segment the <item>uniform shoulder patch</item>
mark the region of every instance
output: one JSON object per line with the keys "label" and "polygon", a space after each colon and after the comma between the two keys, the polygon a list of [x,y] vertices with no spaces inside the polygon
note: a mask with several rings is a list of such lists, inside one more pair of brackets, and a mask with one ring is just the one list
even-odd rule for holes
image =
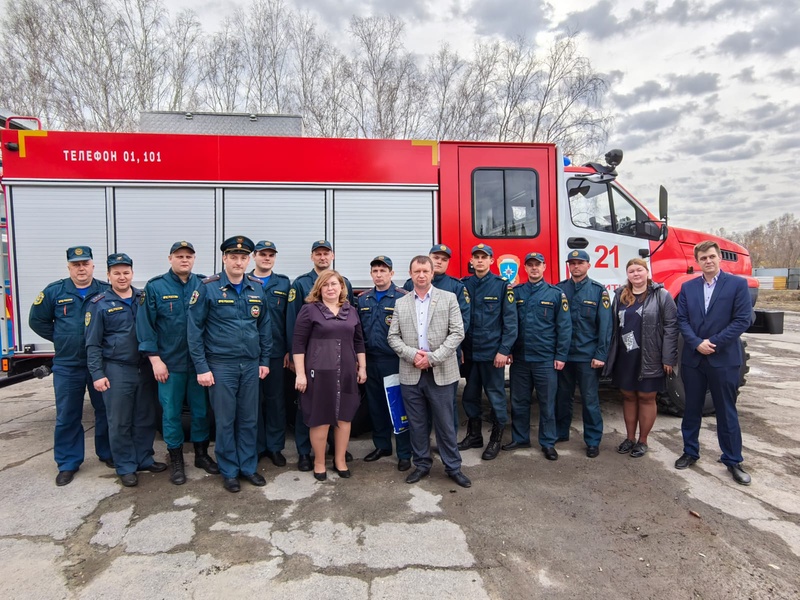
{"label": "uniform shoulder patch", "polygon": [[601,297],[602,297],[602,304],[605,309],[608,309],[610,306],[610,298],[607,290],[604,289],[604,290]]}
{"label": "uniform shoulder patch", "polygon": [[363,296],[368,293],[369,290],[363,290],[356,295],[357,298],[361,298]]}
{"label": "uniform shoulder patch", "polygon": [[40,291],[36,297],[33,303],[35,305],[40,305],[43,301],[45,297],[44,292]]}
{"label": "uniform shoulder patch", "polygon": [[263,280],[254,275],[248,274],[247,275],[248,279],[251,281],[256,282],[260,284],[263,284]]}
{"label": "uniform shoulder patch", "polygon": [[88,327],[91,321],[91,313],[92,312],[88,311],[85,313],[85,317],[84,324],[85,322],[85,327]]}
{"label": "uniform shoulder patch", "polygon": [[141,291],[138,302],[139,302],[139,305],[144,305],[146,300],[146,292],[145,290],[141,290]]}
{"label": "uniform shoulder patch", "polygon": [[216,274],[202,279],[202,283],[205,284],[211,283],[219,280],[220,278],[220,274]]}
{"label": "uniform shoulder patch", "polygon": [[200,293],[199,290],[194,290],[190,299],[189,304],[192,305],[196,303],[199,298]]}
{"label": "uniform shoulder patch", "polygon": [[405,295],[408,294],[408,291],[403,288],[399,287],[395,287],[395,291],[399,294],[401,295]]}
{"label": "uniform shoulder patch", "polygon": [[515,295],[512,286],[509,285],[507,289],[507,299],[509,303],[513,304],[515,300]]}
{"label": "uniform shoulder patch", "polygon": [[466,287],[464,287],[463,292],[464,297],[467,304],[471,303],[470,302],[470,296],[468,291]]}
{"label": "uniform shoulder patch", "polygon": [[104,299],[105,297],[105,293],[103,292],[98,294],[91,299],[91,301],[93,304],[98,302]]}
{"label": "uniform shoulder patch", "polygon": [[296,290],[297,289],[293,288],[289,290],[288,300],[286,300],[290,303],[294,301],[296,298]]}
{"label": "uniform shoulder patch", "polygon": [[568,300],[566,296],[567,295],[562,292],[561,293],[561,305],[562,309],[565,313],[569,311],[569,304]]}

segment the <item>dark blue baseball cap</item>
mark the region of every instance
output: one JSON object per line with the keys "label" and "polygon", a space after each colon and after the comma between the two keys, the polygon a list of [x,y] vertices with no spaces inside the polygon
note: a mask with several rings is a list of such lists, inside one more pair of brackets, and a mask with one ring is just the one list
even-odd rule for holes
{"label": "dark blue baseball cap", "polygon": [[263,250],[269,250],[273,251],[277,254],[277,249],[273,242],[266,240],[260,240],[255,244],[254,253]]}
{"label": "dark blue baseball cap", "polygon": [[93,257],[91,248],[87,246],[74,246],[76,247],[71,247],[66,250],[67,262],[75,262],[91,260]]}
{"label": "dark blue baseball cap", "polygon": [[107,261],[107,266],[109,269],[114,266],[120,265],[124,265],[133,266],[133,261],[127,254],[123,253],[116,253],[108,256]]}
{"label": "dark blue baseball cap", "polygon": [[322,239],[317,241],[313,242],[311,249],[312,252],[317,249],[322,248],[327,249],[333,251],[332,244],[327,240]]}
{"label": "dark blue baseball cap", "polygon": [[543,255],[543,254],[536,252],[530,252],[532,253],[528,253],[525,257],[524,263],[526,263],[530,260],[535,260],[542,263],[545,263],[545,259]]}
{"label": "dark blue baseball cap", "polygon": [[194,254],[195,250],[193,246],[190,242],[186,241],[178,241],[171,246],[170,253],[171,254],[179,250],[187,250]]}
{"label": "dark blue baseball cap", "polygon": [[437,244],[432,247],[429,254],[439,253],[446,254],[449,259],[452,255],[452,250],[449,246],[442,244]]}
{"label": "dark blue baseball cap", "polygon": [[252,240],[245,236],[234,236],[227,239],[221,244],[220,249],[223,253],[236,253],[249,254],[253,252],[255,246]]}
{"label": "dark blue baseball cap", "polygon": [[383,255],[379,255],[372,259],[370,263],[370,268],[376,264],[383,264],[391,270],[393,269],[393,264],[391,259],[387,256]]}
{"label": "dark blue baseball cap", "polygon": [[580,260],[588,262],[591,260],[587,252],[583,250],[573,250],[568,253],[567,258],[567,262],[571,260]]}
{"label": "dark blue baseball cap", "polygon": [[491,257],[493,256],[493,249],[487,244],[480,243],[472,247],[471,254],[476,254],[474,253],[480,252],[484,253]]}

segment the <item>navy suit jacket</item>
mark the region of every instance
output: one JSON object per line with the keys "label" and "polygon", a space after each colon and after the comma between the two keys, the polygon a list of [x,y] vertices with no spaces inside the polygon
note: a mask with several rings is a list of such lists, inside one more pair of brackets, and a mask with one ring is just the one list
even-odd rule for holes
{"label": "navy suit jacket", "polygon": [[706,312],[704,305],[704,276],[683,283],[677,304],[677,323],[684,340],[681,364],[696,368],[703,356],[695,349],[706,339],[716,345],[715,352],[707,356],[710,365],[716,367],[741,366],[743,358],[739,338],[751,325],[753,312],[747,282],[744,278],[721,271]]}

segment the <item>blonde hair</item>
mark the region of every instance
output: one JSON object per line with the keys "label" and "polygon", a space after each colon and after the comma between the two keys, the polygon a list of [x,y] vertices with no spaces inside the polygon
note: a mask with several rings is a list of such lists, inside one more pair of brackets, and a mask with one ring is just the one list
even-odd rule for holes
{"label": "blonde hair", "polygon": [[319,275],[312,288],[305,300],[306,303],[318,302],[322,302],[322,286],[326,284],[332,278],[337,278],[341,287],[338,303],[340,307],[347,299],[348,291],[343,277],[336,270],[327,270]]}
{"label": "blonde hair", "polygon": [[[623,290],[620,295],[620,303],[624,304],[627,308],[633,305],[636,300],[635,295],[634,295],[631,282],[628,280],[623,288]],[[636,257],[629,260],[626,265],[626,274],[629,267],[633,265],[637,265],[643,267],[649,274],[649,268],[647,262],[641,258]],[[649,287],[653,284],[652,280],[648,276],[647,283],[647,287],[645,290],[645,295],[643,299],[647,297]]]}

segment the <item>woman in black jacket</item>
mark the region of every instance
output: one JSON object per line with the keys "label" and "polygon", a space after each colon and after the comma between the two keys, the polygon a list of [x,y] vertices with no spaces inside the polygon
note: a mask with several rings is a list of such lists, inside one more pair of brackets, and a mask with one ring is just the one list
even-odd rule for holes
{"label": "woman in black jacket", "polygon": [[[663,286],[650,280],[647,262],[639,258],[633,258],[626,265],[627,283],[616,291],[613,306],[613,334],[605,372],[612,375],[612,383],[619,387],[624,399],[623,412],[627,434],[626,439],[618,448],[618,452],[637,458],[647,453],[647,437],[655,421],[657,412],[656,395],[665,389],[665,375],[671,375],[677,363],[677,342],[678,334],[675,302]],[[637,426],[639,431],[638,441],[636,437]]]}

